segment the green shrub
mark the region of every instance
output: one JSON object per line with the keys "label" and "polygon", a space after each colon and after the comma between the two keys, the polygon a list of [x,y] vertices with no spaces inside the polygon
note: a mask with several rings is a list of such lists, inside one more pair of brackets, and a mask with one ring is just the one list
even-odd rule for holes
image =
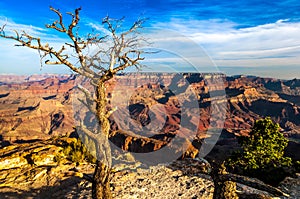
{"label": "green shrub", "polygon": [[82,143],[80,139],[73,139],[75,140],[71,142],[64,146],[63,151],[67,158],[68,159],[74,162],[79,163],[83,162],[84,160],[87,161],[91,163],[95,163],[96,161],[95,157],[87,150],[86,146]]}
{"label": "green shrub", "polygon": [[292,164],[292,159],[284,156],[284,150],[288,144],[288,140],[284,136],[279,130],[280,128],[278,124],[272,122],[272,121],[269,117],[267,118],[256,121],[249,135],[250,136],[242,136],[238,139],[240,146],[241,144],[242,151],[238,152],[235,152],[227,162],[227,165],[235,172],[246,175],[259,178],[260,179],[267,183],[275,185],[279,183],[287,174],[287,170]]}

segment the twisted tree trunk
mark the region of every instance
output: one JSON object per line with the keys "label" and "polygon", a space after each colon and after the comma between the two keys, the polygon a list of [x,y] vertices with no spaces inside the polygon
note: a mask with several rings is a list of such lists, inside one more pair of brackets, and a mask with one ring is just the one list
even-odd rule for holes
{"label": "twisted tree trunk", "polygon": [[110,188],[110,182],[111,178],[110,173],[110,169],[108,166],[97,160],[93,180],[94,181],[92,185],[92,198],[95,199],[111,199],[112,197],[111,191]]}
{"label": "twisted tree trunk", "polygon": [[110,188],[111,174],[111,150],[108,137],[109,137],[110,125],[108,118],[106,105],[107,105],[105,86],[104,82],[99,81],[97,86],[96,93],[96,100],[97,98],[96,111],[97,111],[96,115],[99,122],[101,131],[96,141],[97,155],[97,159],[96,166],[93,178],[92,191],[92,199],[111,199],[112,197]]}

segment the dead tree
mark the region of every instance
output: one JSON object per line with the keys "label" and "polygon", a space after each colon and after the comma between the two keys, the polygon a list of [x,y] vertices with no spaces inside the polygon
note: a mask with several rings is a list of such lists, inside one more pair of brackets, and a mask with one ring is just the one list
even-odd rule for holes
{"label": "dead tree", "polygon": [[[48,58],[44,63],[50,65],[64,65],[80,76],[86,77],[95,90],[93,94],[85,88],[81,86],[77,86],[84,94],[86,99],[81,101],[89,110],[95,114],[100,126],[100,132],[93,132],[81,122],[79,130],[85,133],[96,142],[97,161],[95,171],[93,176],[92,195],[93,199],[108,199],[112,198],[110,187],[111,174],[110,170],[111,164],[111,151],[109,141],[108,142],[110,127],[110,123],[108,119],[113,111],[107,108],[107,103],[105,85],[106,82],[111,79],[119,72],[129,67],[141,67],[141,62],[143,59],[141,45],[146,42],[138,32],[144,22],[144,19],[138,20],[128,29],[120,32],[119,29],[122,24],[122,20],[114,20],[108,17],[104,18],[102,22],[107,29],[109,34],[102,36],[97,34],[91,33],[84,37],[80,37],[77,30],[80,19],[79,15],[81,8],[77,8],[73,13],[67,13],[71,18],[70,23],[66,25],[63,14],[57,9],[50,7],[50,10],[57,14],[58,19],[51,24],[46,25],[46,28],[53,29],[62,34],[67,35],[68,39],[58,50],[46,43],[43,43],[39,37],[35,37],[23,31],[12,30],[14,33],[5,30],[6,23],[0,28],[0,37],[17,41],[17,46],[23,46],[37,50],[40,54],[42,60]],[[91,56],[87,51],[92,49],[96,52]]]}
{"label": "dead tree", "polygon": [[230,173],[227,172],[226,169],[224,162],[222,164],[213,162],[211,163],[212,170],[210,174],[213,180],[214,184],[214,190],[213,199],[238,199],[239,197],[236,191],[236,183],[240,183],[259,190],[265,191],[269,193],[278,197],[281,196],[289,197],[290,196],[277,188],[266,184],[256,179]]}

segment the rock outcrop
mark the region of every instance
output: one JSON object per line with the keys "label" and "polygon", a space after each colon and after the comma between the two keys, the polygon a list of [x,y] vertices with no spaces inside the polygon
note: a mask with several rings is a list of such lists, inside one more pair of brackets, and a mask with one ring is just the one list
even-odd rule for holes
{"label": "rock outcrop", "polygon": [[[79,191],[76,189],[74,190],[78,183],[82,182],[83,173],[93,173],[93,166],[87,163],[83,163],[78,165],[67,160],[65,155],[63,152],[63,146],[74,139],[69,138],[60,139],[40,141],[29,143],[11,145],[0,149],[0,198],[57,198],[62,198],[63,193],[67,191],[63,189],[65,188],[69,191]],[[57,157],[61,157],[59,162]]]}
{"label": "rock outcrop", "polygon": [[[59,199],[70,198],[83,198],[87,199],[91,198],[91,183],[87,180],[91,178],[94,169],[94,165],[84,161],[78,164],[73,163],[67,160],[62,150],[66,144],[75,140],[72,138],[62,138],[23,144],[17,144],[0,149],[0,198],[8,199],[41,198],[48,199],[55,198]],[[114,198],[128,199],[135,198],[180,198],[184,199],[191,198],[211,198],[214,191],[214,185],[211,177],[207,174],[211,171],[208,162],[203,159],[187,159],[173,162],[173,164],[153,166],[149,168],[141,168],[141,165],[133,158],[128,154],[125,156],[114,156],[114,161],[119,161],[113,168],[113,177],[111,183],[112,191]],[[291,195],[291,198],[299,198],[299,177],[297,178],[289,178],[282,182],[280,186],[283,190]],[[269,194],[248,187],[242,184],[237,184],[238,195],[257,194],[263,195],[270,198]],[[60,162],[56,157],[60,157]]]}

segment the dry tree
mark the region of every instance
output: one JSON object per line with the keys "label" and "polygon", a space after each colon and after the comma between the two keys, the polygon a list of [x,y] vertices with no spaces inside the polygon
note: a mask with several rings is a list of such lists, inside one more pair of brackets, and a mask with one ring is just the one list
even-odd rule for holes
{"label": "dry tree", "polygon": [[79,35],[78,31],[80,18],[80,12],[81,8],[77,8],[74,12],[68,12],[65,14],[70,15],[71,19],[67,24],[61,11],[50,6],[50,10],[57,14],[58,19],[51,24],[46,25],[46,28],[55,30],[59,33],[66,35],[66,42],[57,49],[47,43],[42,42],[41,38],[31,35],[24,31],[12,30],[7,31],[5,28],[7,24],[3,25],[0,30],[0,37],[17,41],[16,46],[24,46],[36,50],[40,53],[41,63],[48,65],[62,65],[67,67],[80,76],[87,78],[94,91],[94,93],[79,85],[76,87],[86,96],[81,101],[96,117],[100,127],[100,130],[92,131],[81,121],[77,130],[85,133],[96,142],[96,148],[97,160],[95,170],[93,177],[92,193],[92,197],[96,199],[108,198],[112,198],[110,189],[111,171],[111,151],[109,141],[110,122],[108,118],[112,115],[112,110],[107,108],[107,104],[105,83],[112,78],[118,73],[129,67],[141,68],[141,60],[144,60],[142,46],[147,44],[147,41],[138,33],[146,19],[141,19],[134,22],[131,27],[124,31],[120,31],[122,26],[123,19],[113,19],[109,17],[105,17],[101,22],[106,29],[107,35],[96,34],[92,32],[83,37]]}

